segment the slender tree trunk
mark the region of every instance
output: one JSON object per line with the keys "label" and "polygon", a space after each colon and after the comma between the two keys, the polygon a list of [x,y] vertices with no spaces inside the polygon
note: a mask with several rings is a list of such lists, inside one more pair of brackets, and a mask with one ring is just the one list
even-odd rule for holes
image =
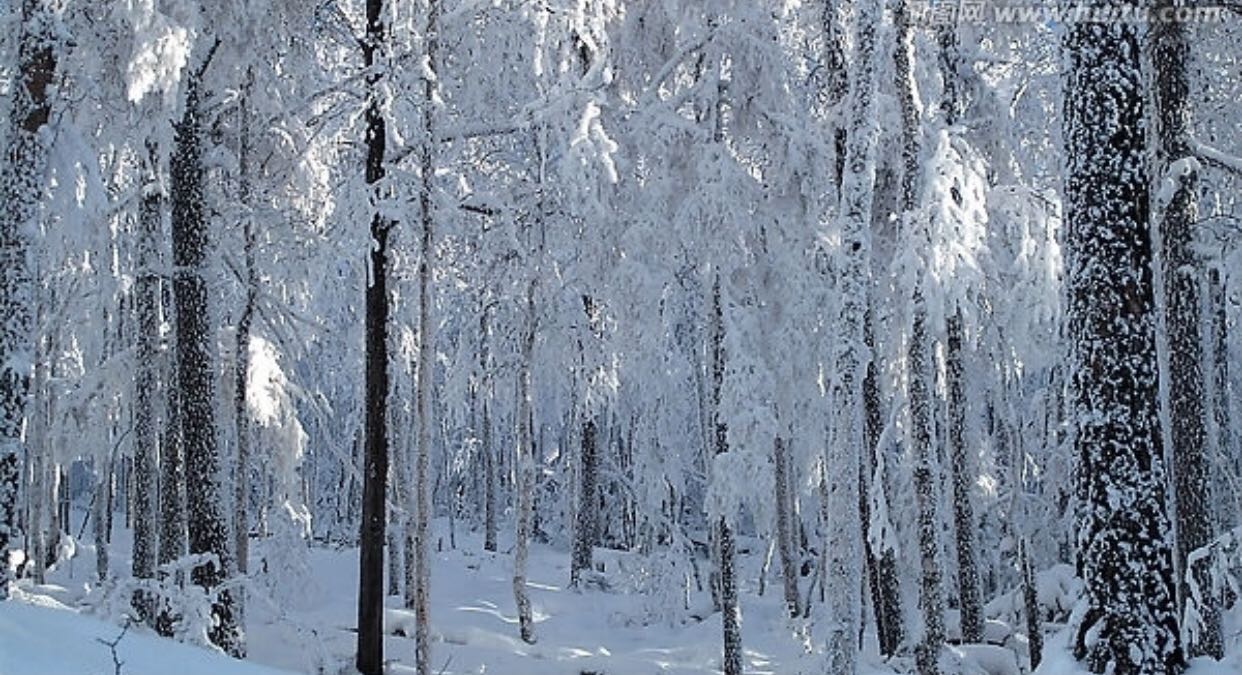
{"label": "slender tree trunk", "polygon": [[1233,475],[1235,466],[1230,409],[1228,333],[1227,328],[1227,309],[1225,283],[1219,267],[1212,267],[1208,272],[1210,326],[1209,347],[1212,351],[1212,398],[1211,403],[1213,420],[1215,460],[1214,473],[1219,477],[1216,486],[1217,509],[1217,528],[1222,531],[1232,528],[1238,516],[1237,497],[1227,482],[1227,476]]}
{"label": "slender tree trunk", "polygon": [[[1212,486],[1207,433],[1207,404],[1204,381],[1200,278],[1203,270],[1194,250],[1197,221],[1197,175],[1192,165],[1182,168],[1175,163],[1190,157],[1191,116],[1187,70],[1189,48],[1182,22],[1160,21],[1152,24],[1153,60],[1156,71],[1157,170],[1162,179],[1176,182],[1170,203],[1156,205],[1160,230],[1166,351],[1168,355],[1168,410],[1173,461],[1172,466],[1177,538],[1175,569],[1193,575],[1201,591],[1197,610],[1201,624],[1185,647],[1188,657],[1207,655],[1219,660],[1223,655],[1220,609],[1216,595],[1211,592],[1210,556],[1190,571],[1186,569],[1190,554],[1214,540]],[[1185,577],[1180,582],[1179,604],[1182,617],[1192,597]],[[1173,9],[1173,2],[1161,0],[1157,5]]]}
{"label": "slender tree trunk", "polygon": [[[578,587],[583,570],[590,572],[593,565],[593,548],[598,538],[598,495],[599,449],[598,428],[595,413],[589,402],[592,396],[585,397],[581,407],[584,418],[580,445],[579,480],[571,568],[571,586]],[[596,307],[590,295],[582,295],[583,306],[587,321],[595,336],[597,329]],[[585,386],[591,386],[585,382],[586,373],[582,373]],[[580,349],[587,348],[580,344]]]}
{"label": "slender tree trunk", "polygon": [[[239,142],[238,195],[242,213],[243,258],[245,281],[243,308],[237,324],[234,348],[234,394],[233,399],[235,430],[237,450],[235,479],[233,524],[237,565],[237,570],[243,577],[248,573],[249,544],[249,518],[251,471],[251,422],[247,398],[250,363],[250,344],[253,319],[258,297],[258,272],[256,266],[256,239],[251,199],[251,125],[250,112],[252,104],[253,72],[247,68],[239,109]],[[244,615],[244,593],[239,591],[237,601],[239,617]]]}
{"label": "slender tree trunk", "polygon": [[[175,130],[176,149],[171,170],[174,280],[173,288],[178,308],[176,326],[179,381],[182,390],[181,409],[187,474],[195,478],[186,484],[189,551],[193,554],[213,554],[217,559],[218,565],[200,565],[191,572],[195,583],[210,591],[223,584],[233,563],[233,549],[228,540],[228,523],[224,511],[216,428],[215,341],[205,269],[209,238],[204,199],[203,124],[199,89],[203,73],[215,50],[214,45],[198,71],[187,76],[184,115]],[[243,631],[238,623],[231,590],[220,590],[211,608],[215,623],[209,632],[212,641],[234,657],[244,656]]]}
{"label": "slender tree trunk", "polygon": [[532,366],[536,326],[535,301],[536,281],[532,278],[527,290],[525,327],[521,347],[521,359],[518,388],[516,461],[518,470],[517,501],[517,511],[514,554],[513,591],[519,619],[520,638],[530,645],[535,642],[531,604],[526,588],[528,560],[533,508],[534,474],[533,442],[531,426],[532,412]]}
{"label": "slender tree trunk", "polygon": [[[922,641],[916,648],[916,665],[920,675],[937,675],[940,671],[939,660],[944,640],[944,608],[942,584],[943,570],[940,551],[939,480],[938,462],[932,434],[930,337],[927,325],[927,311],[922,281],[917,281],[911,302],[912,324],[908,348],[908,395],[910,408],[911,434],[915,459],[913,479],[917,509],[918,537],[921,565],[919,595],[924,627]],[[896,83],[901,112],[902,157],[903,165],[899,204],[906,228],[913,228],[910,241],[924,242],[927,238],[922,226],[914,220],[922,168],[919,159],[919,104],[914,72],[914,34],[907,0],[900,0],[895,20],[897,27],[895,62]]]}
{"label": "slender tree trunk", "polygon": [[[722,515],[716,521],[715,530],[718,549],[718,595],[722,618],[723,640],[723,658],[722,669],[725,675],[741,675],[743,668],[743,650],[741,628],[741,614],[737,588],[734,535],[728,520]],[[724,344],[725,339],[719,274],[713,282],[711,313],[712,328],[711,333],[710,370],[714,455],[720,455],[729,451],[727,428],[720,411],[723,389],[726,356]]]}
{"label": "slender tree trunk", "polygon": [[[147,141],[147,166],[139,212],[138,268],[135,286],[135,307],[137,330],[134,389],[134,523],[132,573],[135,579],[144,580],[154,578],[157,557],[157,527],[156,518],[158,435],[155,406],[160,323],[159,243],[162,235],[162,196],[158,173],[158,149],[153,141]],[[141,619],[155,625],[153,598],[140,591],[134,595],[133,604]]]}
{"label": "slender tree trunk", "polygon": [[1176,673],[1182,670],[1170,524],[1166,503],[1165,470],[1159,418],[1153,258],[1148,208],[1149,170],[1145,132],[1147,126],[1140,28],[1129,22],[1070,24],[1065,41],[1068,51],[1063,133],[1068,164],[1065,188],[1069,338],[1071,343],[1073,414],[1071,418],[1077,459],[1079,573],[1084,581],[1086,609],[1076,630],[1074,652],[1095,673],[1139,674]]}
{"label": "slender tree trunk", "polygon": [[[388,330],[389,302],[387,286],[389,222],[376,211],[370,225],[369,281],[365,295],[365,361],[366,401],[362,507],[360,537],[357,652],[355,666],[362,675],[381,675],[383,668],[384,561],[385,503],[389,448],[387,413],[389,389],[388,362]],[[379,73],[368,76],[369,98],[365,114],[366,126],[365,139],[366,151],[365,182],[372,187],[383,178],[386,143],[386,123],[380,106]],[[385,40],[384,0],[366,0],[366,38],[362,44],[365,68],[373,68]]]}
{"label": "slender tree trunk", "polygon": [[[418,268],[419,292],[418,305],[419,323],[418,367],[416,388],[417,424],[417,453],[414,464],[412,505],[417,518],[414,538],[416,579],[413,607],[415,614],[416,667],[418,675],[431,675],[430,612],[429,599],[431,567],[428,552],[432,514],[429,468],[431,449],[434,328],[430,313],[432,286],[432,266],[434,259],[434,214],[433,210],[435,114],[437,97],[435,77],[423,76],[423,101],[421,110],[423,138],[420,160],[421,188],[419,197],[422,229],[421,252]],[[439,66],[439,32],[440,0],[428,0],[426,7],[426,22],[422,37],[425,48],[425,68],[436,74]],[[407,587],[407,607],[410,599]]]}
{"label": "slender tree trunk", "polygon": [[[880,654],[886,656],[893,656],[904,638],[904,621],[895,551],[892,545],[878,533],[872,533],[872,521],[882,517],[886,519],[878,525],[891,532],[894,526],[887,518],[889,504],[893,502],[886,468],[877,476],[882,464],[880,441],[883,426],[878,377],[877,353],[875,346],[872,312],[869,306],[865,319],[866,345],[870,353],[864,381],[865,435],[868,461],[863,468],[860,483],[860,517],[863,527],[863,539],[867,554],[869,583]],[[884,502],[883,515],[873,514],[871,507],[873,489]],[[881,482],[878,486],[871,484],[872,478]]]}
{"label": "slender tree trunk", "polygon": [[1042,623],[1038,601],[1038,593],[1029,553],[1029,545],[1023,536],[1019,541],[1019,570],[1022,581],[1023,603],[1024,611],[1027,627],[1029,663],[1031,673],[1037,669],[1042,659],[1043,642]]}
{"label": "slender tree trunk", "polygon": [[[176,362],[179,349],[174,342],[163,362],[167,365],[165,375],[167,403],[167,417],[163,436],[160,446],[160,486],[159,493],[160,505],[158,559],[161,566],[174,562],[187,553],[186,481],[181,406],[182,395]],[[167,638],[173,635],[175,618],[168,603],[161,603],[155,629]],[[173,314],[175,326],[175,307],[169,305],[168,314]],[[123,491],[123,481],[118,481],[118,489]],[[171,280],[165,279],[164,284],[171,287]],[[178,578],[174,582],[181,583],[184,579]]]}
{"label": "slender tree trunk", "polygon": [[795,618],[800,615],[800,604],[798,582],[800,570],[795,558],[793,539],[793,514],[792,491],[790,485],[787,451],[782,440],[779,436],[775,438],[773,450],[776,508],[777,534],[776,545],[780,556],[785,604],[790,617]]}
{"label": "slender tree trunk", "polygon": [[954,529],[958,566],[958,583],[961,638],[963,643],[979,643],[983,636],[983,609],[980,595],[979,576],[975,542],[977,524],[975,519],[972,497],[975,475],[965,442],[965,385],[963,369],[962,318],[959,310],[947,319],[946,359],[948,438],[952,475]]}
{"label": "slender tree trunk", "polygon": [[490,370],[488,305],[482,308],[480,323],[480,388],[479,392],[481,419],[480,442],[484,477],[483,482],[484,518],[484,550],[494,553],[497,549],[496,479],[495,453],[492,436],[491,402],[493,390]]}
{"label": "slender tree trunk", "polygon": [[40,0],[22,0],[17,71],[11,86],[12,99],[6,151],[0,171],[0,301],[0,377],[0,600],[8,599],[11,576],[8,558],[21,536],[17,507],[22,449],[22,429],[28,397],[29,369],[35,347],[31,338],[34,290],[29,239],[42,197],[47,163],[47,150],[38,132],[48,121],[51,109],[49,90],[56,73],[54,17]]}

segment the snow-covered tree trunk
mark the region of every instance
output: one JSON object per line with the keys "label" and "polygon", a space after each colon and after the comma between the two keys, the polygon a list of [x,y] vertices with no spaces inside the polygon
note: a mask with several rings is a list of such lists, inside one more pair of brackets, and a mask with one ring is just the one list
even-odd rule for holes
{"label": "snow-covered tree trunk", "polygon": [[[741,615],[737,586],[734,535],[731,526],[724,515],[719,515],[714,526],[717,547],[718,563],[717,593],[722,617],[723,641],[723,653],[722,670],[725,675],[741,675],[743,667],[743,650],[741,630]],[[725,372],[725,339],[719,274],[717,273],[713,285],[711,304],[710,359],[710,372],[713,433],[713,451],[716,456],[729,452],[728,431],[720,411]],[[727,480],[730,478],[715,476],[713,480]]]}
{"label": "snow-covered tree trunk", "polygon": [[[252,210],[251,117],[253,82],[253,72],[248,69],[245,75],[239,106],[238,196],[241,209],[243,245],[243,273],[245,283],[243,305],[236,329],[234,348],[234,387],[233,398],[236,450],[233,524],[237,571],[244,577],[248,571],[249,545],[249,511],[251,472],[251,422],[247,396],[250,362],[250,342],[253,319],[258,299],[258,272],[256,266],[256,234]],[[244,592],[239,590],[237,601],[239,614],[244,614]]]}
{"label": "snow-covered tree trunk", "polygon": [[[159,181],[159,152],[155,143],[148,140],[138,221],[138,256],[134,303],[137,334],[136,343],[134,389],[134,519],[132,572],[135,579],[150,579],[154,576],[157,557],[157,537],[156,508],[158,437],[155,405],[160,327],[160,292],[159,247],[162,236],[163,189]],[[133,604],[140,618],[151,623],[155,621],[153,599],[141,591],[135,593]]]}
{"label": "snow-covered tree trunk", "polygon": [[976,549],[976,532],[978,527],[974,513],[972,494],[976,477],[965,438],[966,410],[962,339],[964,328],[960,309],[946,319],[946,337],[947,431],[952,477],[954,531],[958,566],[958,594],[962,642],[979,643],[983,636],[983,612]]}
{"label": "snow-covered tree trunk", "polygon": [[1078,567],[1085,586],[1085,606],[1080,613],[1074,641],[1075,653],[1095,673],[1155,674],[1180,672],[1182,664],[1176,603],[1171,525],[1167,511],[1164,458],[1159,422],[1153,257],[1148,208],[1149,184],[1141,29],[1133,23],[1072,23],[1067,29],[1068,64],[1063,121],[1067,172],[1065,184],[1068,323],[1071,346],[1073,413],[1070,420],[1077,458],[1078,528]]}
{"label": "snow-covered tree trunk", "polygon": [[217,564],[198,565],[192,572],[193,581],[209,591],[218,591],[212,606],[213,625],[209,631],[212,642],[238,658],[244,654],[243,632],[237,621],[231,590],[218,588],[226,579],[233,557],[220,474],[221,459],[217,441],[216,343],[211,317],[206,265],[209,245],[208,223],[204,194],[204,134],[200,90],[202,75],[216,49],[213,45],[198,70],[187,75],[184,113],[175,130],[175,150],[172,161],[171,190],[174,276],[173,291],[177,304],[176,327],[178,376],[181,389],[181,415],[187,476],[186,495],[189,553],[215,555]]}
{"label": "snow-covered tree trunk", "polygon": [[20,536],[17,503],[19,490],[23,421],[26,411],[30,370],[35,346],[31,337],[34,294],[30,255],[30,240],[44,189],[48,153],[40,131],[48,122],[51,110],[49,91],[56,74],[55,35],[56,27],[51,10],[41,0],[21,0],[16,79],[10,84],[11,100],[5,157],[0,158],[0,315],[0,601],[8,598],[11,579],[8,558]]}
{"label": "snow-covered tree trunk", "polygon": [[[369,278],[365,294],[365,434],[363,454],[363,480],[360,537],[357,653],[354,665],[362,675],[380,675],[383,670],[383,650],[385,503],[389,456],[388,413],[389,382],[388,369],[388,338],[389,302],[387,281],[389,272],[388,243],[391,224],[380,212],[374,212],[370,224]],[[380,73],[367,76],[368,98],[365,114],[365,182],[374,187],[385,175],[386,123],[381,107]],[[361,44],[365,68],[374,69],[385,42],[384,0],[366,0],[366,37]]]}
{"label": "snow-covered tree trunk", "polygon": [[[1168,356],[1167,377],[1169,437],[1173,446],[1172,467],[1177,539],[1175,569],[1182,571],[1179,597],[1183,615],[1187,603],[1193,601],[1185,577],[1192,573],[1202,593],[1196,608],[1201,626],[1187,634],[1192,638],[1184,646],[1188,658],[1207,654],[1218,659],[1223,655],[1219,602],[1211,590],[1210,555],[1196,569],[1186,570],[1189,555],[1214,539],[1211,469],[1207,432],[1207,405],[1204,377],[1200,281],[1203,269],[1194,251],[1198,215],[1197,200],[1198,184],[1196,167],[1190,153],[1191,114],[1187,70],[1189,51],[1184,24],[1174,21],[1157,21],[1151,26],[1152,58],[1156,73],[1157,173],[1168,201],[1154,205],[1161,243],[1165,344]],[[1162,0],[1156,4],[1171,9],[1174,3]]]}
{"label": "snow-covered tree trunk", "polygon": [[790,482],[788,453],[782,440],[779,436],[774,440],[773,456],[777,535],[776,544],[780,557],[785,605],[790,617],[799,617],[800,607],[798,581],[800,574],[799,566],[795,558],[794,533],[793,492]]}
{"label": "snow-covered tree trunk", "polygon": [[[882,462],[880,442],[883,424],[878,375],[878,352],[875,347],[873,313],[869,306],[865,320],[866,345],[871,356],[867,364],[863,387],[865,418],[865,435],[868,460],[861,472],[860,516],[864,530],[863,534],[868,558],[868,581],[880,655],[893,656],[904,638],[904,617],[901,601],[895,546],[879,537],[873,543],[872,530],[874,525],[892,531],[893,525],[888,514],[888,505],[893,503],[887,469]],[[883,500],[882,509],[873,509],[872,502],[873,491],[878,498]],[[871,485],[874,479],[880,480],[880,485]]]}
{"label": "snow-covered tree trunk", "polygon": [[[973,488],[977,477],[966,443],[966,401],[963,345],[964,321],[959,298],[952,298],[947,308],[945,349],[947,441],[950,458],[954,530],[958,568],[957,582],[961,637],[965,643],[979,643],[983,636],[983,615],[976,541],[977,524],[972,499]],[[956,24],[938,27],[939,61],[943,85],[941,106],[946,126],[951,128],[957,124],[963,109],[959,69],[960,55]]]}
{"label": "snow-covered tree trunk", "polygon": [[533,512],[534,473],[533,436],[531,427],[533,397],[532,386],[533,354],[536,328],[535,295],[537,284],[532,278],[526,292],[526,314],[521,345],[521,357],[518,386],[516,467],[517,471],[517,483],[516,487],[517,507],[514,552],[514,568],[512,584],[519,620],[520,637],[525,642],[532,645],[535,641],[531,603],[526,589],[528,561]]}
{"label": "snow-covered tree trunk", "polygon": [[[923,636],[916,650],[916,665],[920,675],[935,675],[940,672],[939,659],[945,637],[939,506],[939,465],[933,437],[932,422],[930,337],[925,296],[921,281],[916,281],[911,302],[911,327],[907,355],[907,381],[914,463],[913,480],[917,510],[917,522],[920,568],[919,602],[923,620]],[[895,74],[901,117],[902,172],[899,199],[900,214],[911,241],[923,242],[927,239],[923,224],[916,222],[914,211],[917,206],[922,168],[920,161],[920,110],[914,72],[914,34],[907,0],[900,0],[895,18],[896,28]]]}
{"label": "snow-covered tree trunk", "polygon": [[[578,490],[575,517],[573,547],[571,565],[571,586],[578,587],[583,570],[590,572],[593,565],[593,548],[598,536],[597,528],[599,511],[598,485],[600,458],[598,425],[588,397],[582,405],[583,416],[578,469]],[[589,295],[582,295],[584,314],[593,335],[596,331],[597,325],[595,303]],[[584,382],[589,379],[589,373],[583,371]],[[580,344],[580,349],[594,348],[585,346]]]}
{"label": "snow-covered tree trunk", "polygon": [[416,668],[418,675],[431,675],[430,612],[429,586],[431,570],[428,550],[432,512],[429,464],[432,450],[432,396],[434,341],[434,325],[431,318],[432,269],[435,253],[434,245],[435,111],[438,99],[436,76],[439,65],[439,34],[440,0],[427,0],[425,22],[421,36],[424,49],[423,98],[421,107],[422,139],[419,162],[421,184],[419,194],[421,225],[421,245],[418,269],[418,360],[416,389],[417,445],[411,488],[413,492],[407,502],[407,512],[413,511],[416,519],[413,539],[415,579],[412,598],[410,587],[406,587],[406,605],[415,611]]}
{"label": "snow-covered tree trunk", "polygon": [[1212,353],[1211,394],[1212,427],[1214,432],[1214,461],[1213,474],[1218,477],[1215,488],[1217,529],[1222,531],[1233,527],[1238,516],[1237,505],[1229,479],[1233,468],[1232,431],[1230,409],[1229,366],[1229,348],[1227,326],[1227,306],[1225,280],[1219,267],[1213,266],[1208,270],[1208,304],[1210,332],[1208,346]]}
{"label": "snow-covered tree trunk", "polygon": [[843,476],[828,486],[828,506],[831,516],[824,581],[832,620],[827,630],[827,672],[831,675],[853,675],[857,670],[861,616],[863,554],[858,476],[866,440],[864,397],[867,355],[866,318],[871,280],[871,209],[875,179],[876,114],[876,42],[882,9],[879,3],[869,0],[858,5],[857,49],[853,72],[844,171],[842,179],[840,211],[843,262],[838,285],[841,301],[837,324],[837,347],[833,357],[836,375],[832,418],[833,441],[828,452],[828,476]]}
{"label": "snow-covered tree trunk", "polygon": [[484,305],[481,312],[480,323],[480,378],[478,395],[480,411],[480,427],[479,434],[483,473],[484,529],[484,550],[493,552],[497,550],[496,475],[495,449],[493,448],[491,406],[493,389],[489,348],[489,334],[490,328],[489,317],[490,305]]}
{"label": "snow-covered tree trunk", "polygon": [[[158,561],[161,566],[175,561],[187,553],[186,473],[181,408],[182,396],[176,358],[179,348],[174,340],[162,361],[166,391],[166,417],[163,436],[160,441],[159,490],[160,501]],[[168,638],[173,635],[175,617],[171,607],[162,604],[156,622],[156,631]],[[174,327],[176,323],[175,303],[165,306],[166,315],[172,315]],[[172,286],[171,279],[167,278],[161,280],[166,287]],[[118,481],[118,491],[124,490],[123,481]],[[182,578],[175,581],[181,584]]]}

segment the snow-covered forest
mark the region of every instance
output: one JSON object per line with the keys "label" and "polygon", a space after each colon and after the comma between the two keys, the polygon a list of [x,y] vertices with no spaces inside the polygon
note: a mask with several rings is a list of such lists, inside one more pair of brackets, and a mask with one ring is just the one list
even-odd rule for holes
{"label": "snow-covered forest", "polygon": [[1242,7],[1236,0],[994,3],[940,0],[0,0],[0,595],[0,675],[227,673],[622,675],[717,673],[865,675],[1218,675],[1242,672],[1242,98]]}

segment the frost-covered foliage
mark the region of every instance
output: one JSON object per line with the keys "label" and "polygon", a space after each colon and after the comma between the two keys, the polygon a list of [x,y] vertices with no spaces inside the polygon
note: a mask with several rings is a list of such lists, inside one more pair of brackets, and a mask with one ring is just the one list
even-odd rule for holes
{"label": "frost-covered foliage", "polygon": [[[598,594],[632,595],[616,625],[710,635],[714,655],[724,626],[731,654],[712,668],[789,671],[790,661],[765,664],[747,641],[779,622],[808,672],[865,673],[882,655],[893,668],[1006,668],[1036,656],[1043,621],[1063,623],[1081,597],[1082,647],[1097,670],[1130,658],[1108,640],[1148,644],[1133,660],[1153,663],[1199,635],[1201,578],[1176,593],[1149,579],[1174,579],[1162,561],[1151,575],[1110,573],[1112,543],[1151,564],[1175,543],[1162,495],[1165,456],[1181,451],[1153,441],[1171,421],[1147,404],[1161,372],[1148,347],[1165,338],[1145,271],[1162,259],[1142,235],[1192,175],[1198,210],[1189,275],[1202,279],[1204,443],[1211,450],[1213,527],[1230,532],[1242,510],[1241,267],[1237,25],[1198,24],[1188,29],[1193,136],[1160,176],[1135,155],[1157,128],[1138,116],[1153,103],[1137,64],[1147,35],[1078,24],[932,21],[944,3],[884,5],[873,0],[440,0],[20,2],[0,3],[0,111],[5,112],[0,244],[13,260],[0,275],[0,546],[15,550],[5,573],[38,582],[61,578],[83,550],[118,619],[140,591],[168,601],[153,628],[205,643],[212,604],[236,591],[247,622],[308,612],[349,584],[315,576],[314,557],[358,544],[366,478],[365,294],[377,278],[373,221],[388,223],[386,312],[388,391],[371,415],[389,432],[384,564],[399,594],[423,550],[439,565],[482,537],[486,569],[506,585],[497,607],[533,658],[553,626],[541,594],[576,578],[584,607]],[[184,573],[207,559],[188,555],[187,497],[220,509],[214,591],[147,564],[152,555]],[[455,647],[435,615],[399,621],[446,651]],[[44,69],[38,47],[50,47],[55,72],[37,106],[23,86]],[[190,264],[171,255],[188,209],[198,215]],[[299,624],[326,669],[349,657]],[[186,194],[186,131],[197,123],[194,187]],[[197,327],[198,368],[185,368],[185,326]],[[943,644],[977,628],[995,649]],[[1118,518],[1152,535],[1127,549]],[[186,475],[187,459],[213,447],[201,474]],[[1210,554],[1224,589],[1226,543]],[[1141,629],[1131,607],[1143,607],[1159,628]],[[564,572],[539,559],[550,550],[566,556]],[[175,291],[190,276],[199,282],[196,299]]]}

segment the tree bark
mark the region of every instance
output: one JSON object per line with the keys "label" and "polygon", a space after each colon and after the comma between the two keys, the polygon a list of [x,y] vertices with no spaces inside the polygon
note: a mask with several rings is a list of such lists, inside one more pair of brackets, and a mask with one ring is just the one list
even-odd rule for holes
{"label": "tree bark", "polygon": [[975,475],[965,442],[965,389],[962,341],[962,318],[960,309],[947,319],[946,361],[948,438],[952,475],[954,529],[958,567],[958,591],[961,637],[963,643],[979,643],[983,636],[983,615],[975,541],[977,525],[972,500]]}
{"label": "tree bark", "polygon": [[532,365],[536,326],[535,301],[536,280],[532,279],[527,289],[525,326],[521,348],[521,360],[518,387],[516,464],[517,462],[517,513],[514,552],[513,592],[518,613],[520,637],[525,642],[532,645],[535,641],[531,604],[526,590],[528,560],[533,508],[534,472],[533,443],[531,426],[532,412]]}
{"label": "tree bark", "polygon": [[[939,466],[932,434],[930,337],[925,296],[921,281],[917,281],[911,300],[912,324],[907,353],[908,383],[911,429],[915,466],[913,471],[920,561],[920,584],[919,597],[924,623],[923,639],[916,648],[916,666],[920,675],[937,675],[940,671],[939,660],[945,637],[942,580],[943,570],[940,551]],[[895,60],[895,72],[901,115],[902,172],[899,205],[904,227],[911,228],[911,241],[926,242],[926,233],[912,215],[917,207],[921,169],[919,157],[919,105],[914,72],[914,36],[907,0],[900,0],[894,20],[897,28]]]}
{"label": "tree bark", "polygon": [[1183,668],[1175,593],[1173,549],[1166,503],[1165,470],[1159,419],[1153,256],[1148,210],[1149,170],[1145,133],[1147,118],[1141,58],[1144,44],[1134,23],[1072,23],[1067,29],[1068,65],[1063,119],[1067,173],[1065,188],[1067,281],[1069,286],[1068,324],[1071,347],[1074,444],[1077,457],[1078,523],[1078,567],[1085,586],[1086,610],[1075,633],[1074,652],[1092,672],[1127,674],[1177,673]]}
{"label": "tree bark", "polygon": [[[1186,569],[1190,554],[1214,540],[1212,486],[1207,433],[1207,404],[1204,378],[1200,280],[1203,268],[1194,252],[1197,211],[1197,173],[1191,165],[1180,171],[1174,163],[1190,157],[1191,114],[1187,70],[1189,48],[1182,22],[1158,21],[1151,26],[1153,61],[1156,70],[1157,174],[1164,181],[1176,181],[1170,203],[1157,205],[1160,231],[1168,389],[1167,410],[1169,416],[1177,540],[1175,569],[1181,571],[1179,594],[1180,616],[1185,616],[1186,604],[1193,599],[1185,577],[1192,573],[1201,592],[1197,610],[1201,624],[1185,647],[1187,657],[1207,655],[1220,660],[1223,655],[1220,608],[1216,595],[1211,592],[1210,556],[1193,569]],[[1162,0],[1156,4],[1163,8],[1173,8],[1173,2]]]}
{"label": "tree bark", "polygon": [[[370,223],[369,281],[365,294],[365,429],[362,506],[360,537],[357,652],[355,666],[362,675],[382,675],[383,653],[385,502],[389,456],[389,443],[387,413],[389,391],[388,358],[389,299],[387,286],[388,266],[388,241],[391,224],[377,211]],[[379,99],[379,73],[367,77],[370,94],[365,113],[366,128],[364,141],[366,146],[365,181],[374,187],[384,176],[384,159],[386,147],[386,125]],[[385,40],[384,0],[366,0],[366,39],[361,43],[365,69],[373,68]]]}
{"label": "tree bark", "polygon": [[[722,515],[716,520],[715,531],[718,549],[718,594],[722,620],[723,642],[723,656],[722,669],[725,675],[741,675],[743,668],[743,650],[741,630],[741,619],[736,576],[735,549],[732,529],[727,519]],[[728,452],[727,426],[723,420],[720,411],[725,370],[725,339],[719,275],[714,280],[712,293],[711,316],[710,372],[714,454],[719,455]]]}
{"label": "tree bark", "polygon": [[[155,507],[157,484],[158,434],[155,406],[157,382],[156,373],[159,345],[160,317],[159,244],[162,233],[161,215],[163,198],[158,173],[159,154],[155,142],[147,141],[147,158],[138,223],[138,267],[134,293],[137,333],[134,391],[134,520],[132,573],[135,579],[144,580],[154,578],[157,555],[157,529]],[[155,625],[154,599],[140,591],[135,593],[133,604],[140,618]]]}
{"label": "tree bark", "polygon": [[[186,484],[189,550],[191,554],[213,554],[218,564],[197,566],[192,572],[193,581],[210,592],[224,582],[233,563],[233,550],[228,540],[228,523],[224,514],[216,420],[215,343],[205,269],[209,238],[204,199],[203,126],[200,92],[202,74],[215,51],[213,46],[197,72],[188,74],[184,115],[175,128],[175,150],[171,173],[173,257],[175,271],[173,289],[178,309],[176,323],[177,355],[187,475],[195,477]],[[243,633],[237,621],[231,590],[221,590],[212,604],[213,625],[209,632],[212,642],[236,658],[244,655]]]}
{"label": "tree bark", "polygon": [[32,313],[34,293],[30,253],[30,240],[42,195],[47,163],[47,150],[39,132],[48,121],[51,110],[49,90],[56,73],[54,17],[40,0],[22,0],[17,69],[11,88],[12,99],[6,151],[0,171],[0,293],[0,381],[0,600],[8,599],[11,577],[8,558],[21,536],[17,505],[22,451],[22,429],[29,393],[29,373],[34,354]]}

